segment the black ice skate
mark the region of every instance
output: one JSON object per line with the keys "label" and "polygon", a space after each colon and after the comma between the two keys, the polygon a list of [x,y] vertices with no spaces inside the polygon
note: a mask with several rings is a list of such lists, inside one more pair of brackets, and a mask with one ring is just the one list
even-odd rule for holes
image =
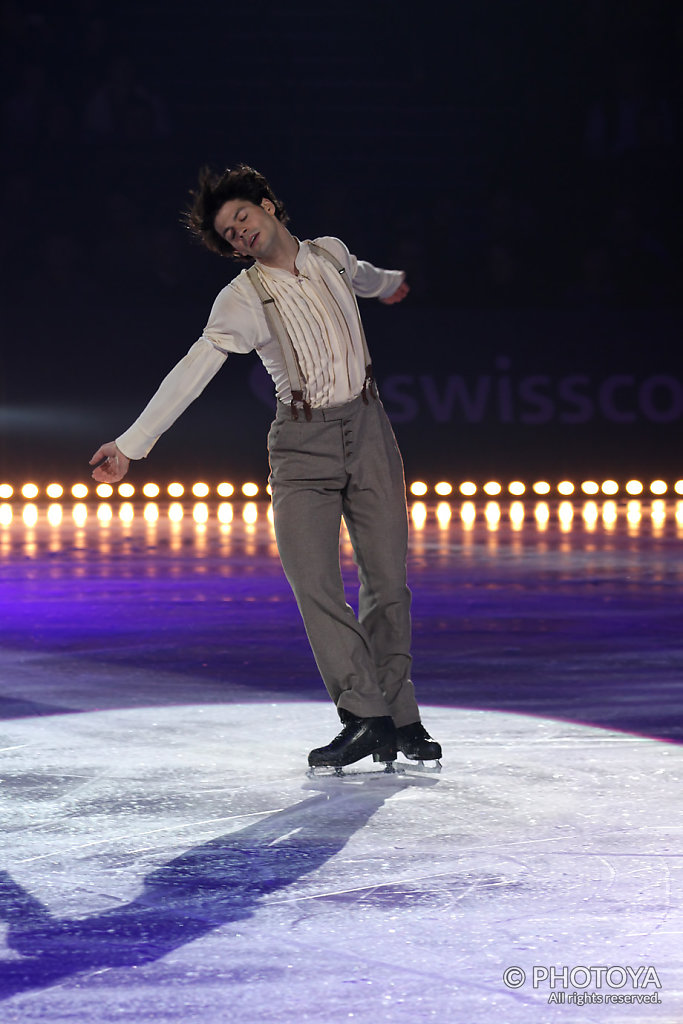
{"label": "black ice skate", "polygon": [[431,738],[420,721],[396,728],[396,741],[397,749],[409,760],[418,762],[418,767],[424,767],[423,761],[435,761],[433,771],[441,771],[440,759],[442,755],[442,749],[439,743]]}
{"label": "black ice skate", "polygon": [[343,730],[326,746],[312,750],[307,758],[311,770],[324,767],[334,767],[336,774],[343,774],[342,767],[354,763],[371,754],[376,762],[385,762],[385,772],[393,772],[393,763],[397,757],[395,731],[391,717],[378,717],[360,718],[344,709],[339,709],[339,716],[343,724]]}

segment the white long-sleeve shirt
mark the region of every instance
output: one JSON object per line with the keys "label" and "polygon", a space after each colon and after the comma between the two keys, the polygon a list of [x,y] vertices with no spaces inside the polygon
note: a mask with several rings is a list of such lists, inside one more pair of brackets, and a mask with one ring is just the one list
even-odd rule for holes
{"label": "white long-sleeve shirt", "polygon": [[[300,243],[295,263],[298,274],[257,264],[259,275],[267,291],[273,297],[295,349],[306,384],[306,398],[314,408],[341,405],[360,395],[365,377],[365,364],[360,326],[352,294],[331,262],[315,254],[306,241]],[[291,399],[290,383],[278,339],[271,332],[256,292],[244,270],[218,294],[203,334],[165,378],[135,423],[116,440],[117,446],[131,460],[145,457],[159,438],[203,390],[224,363],[229,353],[245,354],[255,349],[274,382],[277,398],[286,403]],[[356,258],[339,239],[325,236],[314,241],[334,255],[344,267],[358,296],[384,298],[394,293],[404,279],[403,271],[388,271]]]}

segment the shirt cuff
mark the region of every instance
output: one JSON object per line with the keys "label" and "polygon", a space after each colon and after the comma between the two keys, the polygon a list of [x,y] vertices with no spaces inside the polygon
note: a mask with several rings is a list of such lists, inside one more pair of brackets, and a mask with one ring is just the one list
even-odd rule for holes
{"label": "shirt cuff", "polygon": [[405,279],[405,272],[401,270],[395,271],[384,271],[387,278],[386,282],[376,298],[383,299],[388,298],[396,292]]}
{"label": "shirt cuff", "polygon": [[158,437],[151,437],[147,434],[135,423],[119,437],[115,439],[115,443],[124,456],[132,460],[137,460],[146,457],[157,441]]}

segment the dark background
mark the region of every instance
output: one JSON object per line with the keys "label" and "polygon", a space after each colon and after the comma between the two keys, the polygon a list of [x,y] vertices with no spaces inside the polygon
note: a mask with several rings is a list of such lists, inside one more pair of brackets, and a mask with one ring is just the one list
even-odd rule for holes
{"label": "dark background", "polygon": [[[680,474],[680,423],[683,416],[681,132],[683,9],[675,0],[469,0],[448,6],[383,2],[200,3],[9,0],[2,2],[2,155],[0,167],[3,314],[0,363],[0,477],[85,477],[91,451],[127,428],[163,376],[201,332],[215,294],[240,268],[191,244],[179,216],[202,163],[222,168],[242,160],[261,169],[287,204],[297,236],[337,234],[362,258],[407,270],[413,291],[402,306],[363,305],[381,390],[404,452],[409,476],[443,477]],[[231,358],[200,400],[156,446],[146,473],[266,476],[265,435],[272,411],[272,390],[256,356]]]}

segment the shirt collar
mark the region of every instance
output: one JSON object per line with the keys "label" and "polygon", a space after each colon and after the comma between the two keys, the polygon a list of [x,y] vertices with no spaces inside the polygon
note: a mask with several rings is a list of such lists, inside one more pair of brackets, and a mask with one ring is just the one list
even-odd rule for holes
{"label": "shirt collar", "polygon": [[[280,268],[262,265],[257,262],[258,272],[266,277],[270,277],[287,280],[292,280],[296,278],[287,270]],[[299,247],[295,261],[295,265],[298,272],[303,276],[305,276],[303,272],[310,253],[310,249],[307,241],[300,241],[297,237]]]}

